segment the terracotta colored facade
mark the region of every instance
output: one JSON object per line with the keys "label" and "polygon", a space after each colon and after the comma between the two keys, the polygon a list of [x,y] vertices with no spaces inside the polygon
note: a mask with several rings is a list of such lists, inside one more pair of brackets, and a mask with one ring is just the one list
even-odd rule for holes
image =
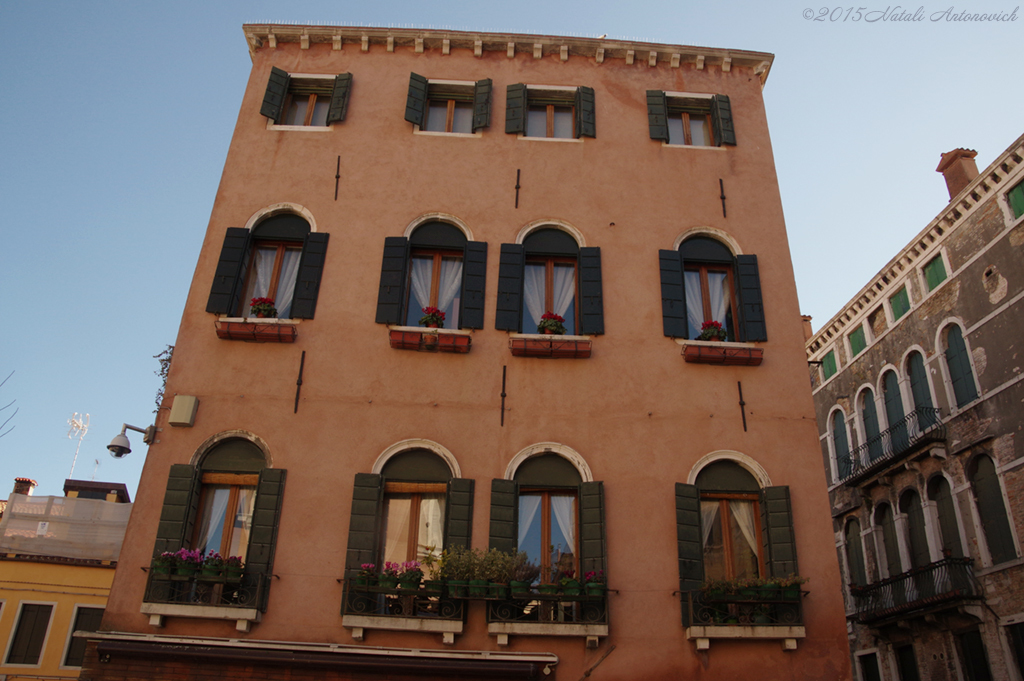
{"label": "terracotta colored facade", "polygon": [[[416,675],[578,679],[591,668],[594,679],[730,678],[757,668],[764,678],[849,679],[843,604],[803,353],[803,334],[761,91],[773,57],[761,53],[573,38],[349,28],[246,25],[253,67],[175,346],[157,440],[149,451],[101,636],[90,643],[84,678],[173,678],[187,674],[281,678],[403,678]],[[607,573],[608,597],[538,605],[543,622],[494,622],[485,599],[459,601],[463,615],[445,623],[429,616],[377,617],[342,612],[366,544],[384,530],[363,527],[364,492],[386,480],[389,462],[410,451],[431,453],[458,483],[464,522],[456,528],[454,494],[448,491],[445,532],[479,549],[507,545],[499,499],[531,461],[555,462],[580,480],[579,494],[559,488],[574,504],[566,551],[580,573],[595,567]],[[201,493],[185,478],[228,441],[252,443],[263,456],[255,509],[247,561],[267,568],[253,608],[155,603],[150,565],[155,549],[190,545],[198,530],[173,526],[168,509]],[[700,586],[701,565],[680,568],[685,543],[702,545],[679,519],[700,516],[686,499],[701,470],[715,461],[730,461],[757,485],[747,506],[765,513],[763,539],[748,538],[762,577],[798,564],[766,536],[777,528],[797,553],[800,575],[811,578],[801,603],[782,606],[785,623],[755,623],[746,605],[724,605],[719,618],[689,627],[688,590]],[[298,215],[310,225],[293,301],[292,320],[240,319],[225,238],[280,215]],[[440,222],[464,240],[462,330],[451,319],[436,336],[394,322],[412,286],[405,247],[417,245],[417,227]],[[747,289],[733,297],[729,343],[695,342],[670,329],[683,278],[677,249],[694,235],[715,241],[728,253],[730,282]],[[573,335],[540,336],[527,324],[520,334],[514,304],[532,295],[521,274],[532,258],[530,235],[543,232],[579,251],[555,261],[575,267]],[[422,132],[405,118],[416,73],[429,80],[429,96],[491,80],[489,125],[464,134]],[[352,79],[319,92],[343,118],[327,125],[277,126],[263,103],[272,98],[272,66],[291,75],[291,101],[308,96],[302,79],[350,74]],[[509,86],[528,83],[528,106],[545,107],[556,128],[566,107],[576,118],[569,139],[537,139],[510,132]],[[648,89],[704,121],[707,145],[666,144],[652,137]],[[226,304],[210,295],[218,280],[227,287]],[[776,504],[788,527],[770,525]]]}

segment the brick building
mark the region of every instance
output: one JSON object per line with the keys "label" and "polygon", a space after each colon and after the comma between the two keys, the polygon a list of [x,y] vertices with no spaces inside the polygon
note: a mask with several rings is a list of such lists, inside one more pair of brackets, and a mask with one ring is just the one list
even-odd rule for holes
{"label": "brick building", "polygon": [[[349,27],[248,25],[244,29],[253,66],[182,320],[166,387],[110,605],[89,649],[83,678],[477,678],[714,679],[740,676],[756,665],[768,678],[849,679],[840,584],[817,451],[796,295],[762,95],[773,57],[764,53],[596,39]],[[513,575],[489,574],[498,587],[388,583],[384,562],[430,561],[444,549],[448,573],[463,548],[489,550],[488,567],[522,554],[520,593],[499,586]],[[153,559],[182,548],[245,556],[244,575],[161,574]],[[810,579],[802,598],[775,587],[753,597],[700,591],[706,581],[783,580],[797,573]],[[580,592],[568,575],[603,574],[607,584]],[[424,326],[425,307],[445,313],[442,327]]]}
{"label": "brick building", "polygon": [[807,343],[823,458],[828,477],[838,552],[844,575],[854,665],[862,679],[1020,679],[1024,656],[1024,557],[1019,540],[1024,529],[1024,452],[1020,440],[1024,395],[1017,345],[1024,325],[1024,257],[1024,139],[1020,137],[979,174],[972,151],[959,149],[943,154],[937,170],[945,176],[951,202]]}

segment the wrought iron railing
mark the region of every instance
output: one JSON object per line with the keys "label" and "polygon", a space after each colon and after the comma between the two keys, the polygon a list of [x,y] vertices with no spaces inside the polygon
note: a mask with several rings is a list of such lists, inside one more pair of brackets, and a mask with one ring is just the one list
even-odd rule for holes
{"label": "wrought iron railing", "polygon": [[859,481],[861,477],[887,465],[914,451],[918,446],[927,443],[944,441],[946,437],[946,430],[941,418],[939,408],[917,408],[902,419],[878,435],[870,439],[853,450],[849,457],[841,457],[837,460],[839,481],[849,484]]}
{"label": "wrought iron railing", "polygon": [[345,581],[345,591],[343,595],[343,615],[358,615],[408,618],[413,617],[459,620],[464,619],[464,605],[462,600],[451,598],[441,584],[420,583],[414,588],[392,588],[366,584],[350,579]]}
{"label": "wrought iron railing", "polygon": [[732,625],[759,626],[799,626],[803,624],[801,597],[807,593],[798,589],[761,588],[747,592],[719,595],[702,591],[683,591],[681,595],[687,626],[728,626]]}
{"label": "wrought iron railing", "polygon": [[487,614],[488,622],[516,623],[523,622],[539,622],[557,624],[608,624],[607,593],[569,595],[562,593],[540,593],[535,587],[518,593],[509,593],[507,597],[487,597]]}
{"label": "wrought iron railing", "polygon": [[182,574],[163,574],[149,568],[144,602],[243,608],[257,608],[262,601],[262,593],[266,586],[267,576],[259,573],[246,573],[236,578],[222,575],[203,575],[200,571],[190,575]]}
{"label": "wrought iron railing", "polygon": [[914,611],[927,610],[955,601],[983,599],[982,588],[974,577],[971,558],[947,558],[897,575],[866,586],[850,586],[855,616],[863,623],[896,616],[904,616]]}

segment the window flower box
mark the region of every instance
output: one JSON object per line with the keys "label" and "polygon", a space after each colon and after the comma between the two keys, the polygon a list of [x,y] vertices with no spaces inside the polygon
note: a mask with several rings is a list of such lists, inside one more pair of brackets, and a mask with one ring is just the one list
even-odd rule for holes
{"label": "window flower box", "polygon": [[687,341],[683,348],[683,354],[686,362],[735,366],[759,366],[763,360],[763,349],[743,344],[716,342]]}
{"label": "window flower box", "polygon": [[521,334],[510,338],[509,347],[513,356],[522,357],[567,358],[590,358],[592,349],[592,342],[588,337],[563,335]]}
{"label": "window flower box", "polygon": [[445,352],[463,354],[470,352],[472,339],[471,335],[438,329],[416,329],[412,327],[405,328],[392,328],[389,332],[389,341],[392,348],[396,349],[413,350],[431,352]]}
{"label": "window flower box", "polygon": [[295,326],[287,321],[275,320],[258,320],[253,319],[243,320],[217,319],[215,323],[217,336],[222,339],[261,342],[293,343],[297,335]]}

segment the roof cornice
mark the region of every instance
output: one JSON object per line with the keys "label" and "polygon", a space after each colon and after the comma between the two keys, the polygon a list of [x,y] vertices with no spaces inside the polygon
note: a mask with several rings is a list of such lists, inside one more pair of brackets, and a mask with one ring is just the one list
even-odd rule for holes
{"label": "roof cornice", "polygon": [[275,49],[278,43],[299,43],[303,50],[317,43],[331,44],[333,50],[342,50],[344,45],[351,44],[366,52],[373,46],[383,46],[391,53],[398,47],[411,47],[417,52],[436,49],[447,55],[452,48],[472,50],[478,58],[485,52],[504,52],[510,59],[519,53],[527,53],[538,59],[557,54],[564,62],[572,57],[594,58],[598,65],[610,59],[623,59],[628,65],[638,61],[648,65],[669,64],[673,69],[689,63],[699,70],[715,65],[728,72],[734,67],[751,68],[764,85],[774,58],[772,53],[608,39],[505,33],[487,33],[431,29],[271,24],[244,24],[243,29],[252,59],[257,51],[265,45]]}

